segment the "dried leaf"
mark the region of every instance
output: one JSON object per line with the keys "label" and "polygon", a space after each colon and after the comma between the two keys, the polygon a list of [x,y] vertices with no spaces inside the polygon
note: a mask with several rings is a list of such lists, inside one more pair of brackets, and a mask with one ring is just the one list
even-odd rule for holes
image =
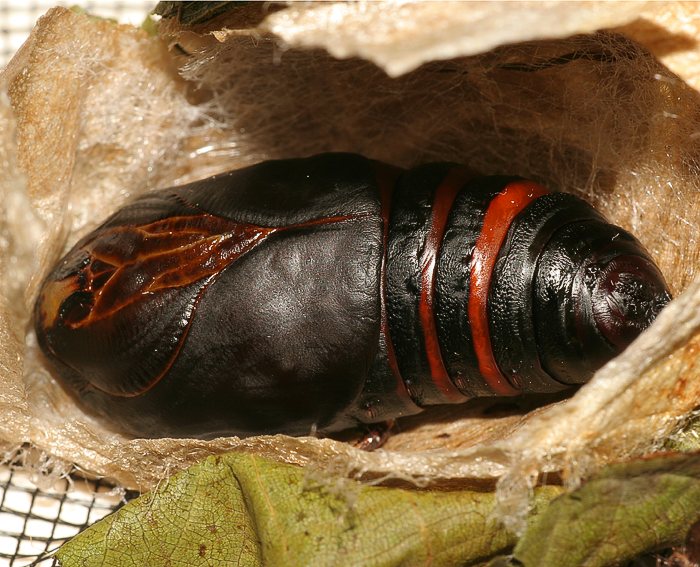
{"label": "dried leaf", "polygon": [[532,523],[515,548],[513,558],[524,567],[536,567],[542,565],[556,565],[560,567],[602,567],[613,564],[621,564],[644,552],[682,543],[691,525],[700,520],[700,454],[663,457],[613,466],[597,475],[579,489],[556,499]]}

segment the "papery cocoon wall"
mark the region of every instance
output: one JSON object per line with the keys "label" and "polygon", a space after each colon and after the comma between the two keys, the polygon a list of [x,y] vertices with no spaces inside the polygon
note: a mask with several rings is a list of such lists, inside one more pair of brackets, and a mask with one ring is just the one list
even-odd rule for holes
{"label": "papery cocoon wall", "polygon": [[[501,486],[514,486],[544,470],[579,471],[654,448],[697,405],[699,305],[697,233],[700,209],[687,205],[697,200],[700,102],[697,92],[630,37],[597,28],[630,24],[641,6],[624,3],[536,3],[505,14],[502,4],[418,3],[335,3],[281,8],[249,30],[227,24],[227,14],[185,30],[172,21],[161,22],[162,37],[56,8],[40,21],[28,41],[2,74],[0,152],[7,175],[2,190],[16,194],[14,218],[25,218],[32,228],[5,221],[2,228],[4,242],[32,241],[22,248],[0,246],[2,277],[15,283],[1,289],[0,330],[7,338],[1,352],[0,400],[14,417],[0,425],[0,437],[13,444],[26,443],[130,487],[144,488],[209,453],[239,448],[293,463],[315,462],[341,472],[385,474],[427,482],[503,477]],[[338,441],[283,437],[213,440],[133,440],[111,431],[96,417],[83,414],[52,380],[30,333],[23,344],[37,281],[61,253],[132,195],[272,158],[302,156],[325,151],[353,151],[405,167],[429,161],[457,161],[484,172],[517,174],[587,198],[616,223],[636,234],[657,260],[678,298],[643,337],[570,399],[529,412],[513,407],[497,411],[489,402],[437,409],[407,421],[381,452],[365,453]],[[556,39],[546,34],[556,13],[567,33],[587,33]],[[532,26],[503,26],[526,15]]]}

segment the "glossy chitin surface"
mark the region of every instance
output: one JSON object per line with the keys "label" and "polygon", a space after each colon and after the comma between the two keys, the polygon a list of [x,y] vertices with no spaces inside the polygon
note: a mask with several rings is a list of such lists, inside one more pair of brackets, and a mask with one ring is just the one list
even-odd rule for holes
{"label": "glossy chitin surface", "polygon": [[327,154],[304,159],[267,162],[188,185],[150,193],[121,209],[74,247],[46,278],[36,305],[35,326],[39,342],[60,381],[84,406],[112,421],[116,427],[138,436],[196,436],[326,432],[417,413],[426,405],[463,402],[474,397],[557,391],[587,381],[595,370],[626,347],[650,323],[670,297],[662,276],[642,246],[627,232],[610,224],[584,201],[515,177],[479,177],[465,168],[449,164],[431,164],[405,171],[352,154]]}

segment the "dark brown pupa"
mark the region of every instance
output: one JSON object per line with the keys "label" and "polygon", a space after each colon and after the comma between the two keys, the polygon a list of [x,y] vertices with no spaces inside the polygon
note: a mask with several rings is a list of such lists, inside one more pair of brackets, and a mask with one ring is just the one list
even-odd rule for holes
{"label": "dark brown pupa", "polygon": [[586,382],[598,368],[625,348],[654,318],[671,297],[661,274],[641,244],[623,229],[610,224],[587,203],[567,193],[550,192],[533,182],[510,176],[482,177],[454,164],[431,164],[404,171],[354,154],[326,154],[304,159],[270,161],[182,186],[149,193],[121,209],[74,246],[45,279],[35,307],[37,337],[59,380],[82,404],[131,434],[149,437],[238,435],[329,432],[420,412],[426,405],[462,402],[475,397],[559,391]]}

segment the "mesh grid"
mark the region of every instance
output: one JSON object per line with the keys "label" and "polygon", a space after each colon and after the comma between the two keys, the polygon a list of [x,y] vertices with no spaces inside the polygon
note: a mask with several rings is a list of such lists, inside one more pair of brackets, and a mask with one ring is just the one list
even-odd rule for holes
{"label": "mesh grid", "polygon": [[124,504],[129,499],[136,497],[135,493],[124,491],[99,480],[93,481],[82,479],[61,479],[50,489],[39,489],[32,483],[29,474],[5,466],[0,471],[0,566],[19,567],[33,565],[47,567],[55,564],[50,554],[64,542]]}

